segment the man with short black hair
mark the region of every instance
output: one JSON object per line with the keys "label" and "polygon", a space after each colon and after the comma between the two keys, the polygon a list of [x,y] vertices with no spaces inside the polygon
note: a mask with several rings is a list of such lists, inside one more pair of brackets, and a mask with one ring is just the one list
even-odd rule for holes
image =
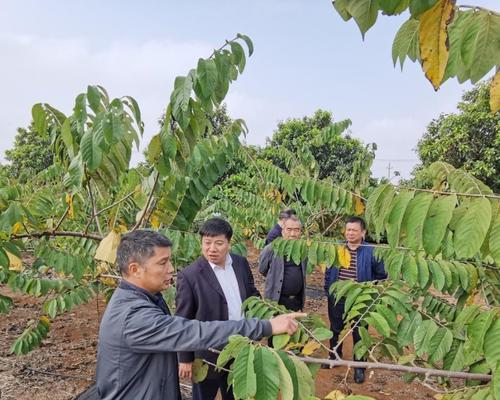
{"label": "man with short black hair", "polygon": [[[376,259],[373,252],[373,247],[367,245],[365,241],[366,231],[366,223],[361,217],[353,216],[346,220],[345,231],[346,247],[350,255],[350,263],[348,267],[332,266],[325,271],[325,290],[328,297],[328,313],[333,336],[330,340],[330,346],[333,350],[338,344],[339,336],[344,327],[345,323],[343,317],[345,305],[345,298],[341,298],[335,305],[336,300],[334,296],[329,294],[330,285],[339,280],[352,280],[361,282],[385,279],[387,276],[385,271],[383,262]],[[364,369],[355,367],[354,376],[355,383],[360,383],[364,382]],[[352,331],[353,341],[353,346],[361,339],[357,327]],[[337,349],[337,353],[342,359],[342,343]]]}
{"label": "man with short black hair", "polygon": [[[222,218],[212,218],[203,223],[200,229],[202,255],[190,265],[178,273],[177,282],[176,307],[176,315],[191,319],[203,321],[230,320],[239,320],[243,318],[241,307],[243,301],[252,296],[261,296],[254,285],[254,280],[247,260],[243,257],[230,252],[231,239],[233,234],[232,226]],[[209,372],[206,379],[202,382],[193,384],[193,400],[207,400],[214,399],[220,388],[223,400],[230,400],[234,398],[232,393],[227,386],[227,372],[221,371],[215,371],[213,367],[209,365]],[[181,378],[192,379],[192,364],[195,358],[205,359],[215,364],[218,356],[209,350],[199,352],[182,352],[178,354],[179,362],[179,369]]]}
{"label": "man with short black hair", "polygon": [[160,292],[171,284],[174,270],[171,263],[171,242],[157,232],[137,230],[123,236],[117,251],[117,262],[123,278],[108,304],[100,325],[96,372],[97,392],[102,400],[140,399],[145,400],[180,400],[176,351],[193,351],[225,345],[229,336],[239,334],[258,340],[264,336],[286,332],[293,333],[297,328],[297,323],[293,319],[300,314],[290,314],[272,319],[268,321],[248,320],[213,322],[204,322],[188,320],[180,317],[172,316]]}
{"label": "man with short black hair", "polygon": [[[306,274],[307,260],[302,260],[298,265],[292,260],[285,259],[285,257],[276,255],[270,243],[262,251],[259,258],[259,272],[266,277],[264,298],[276,301],[288,309],[296,311],[303,309],[305,301],[305,294]],[[302,232],[302,223],[296,215],[290,215],[284,222],[282,232],[284,240],[293,240],[300,239]]]}
{"label": "man with short black hair", "polygon": [[282,236],[282,231],[283,225],[286,219],[293,215],[296,215],[296,211],[293,209],[287,208],[289,209],[282,210],[279,214],[278,218],[278,222],[275,225],[269,232],[266,238],[265,243],[266,246],[272,242],[275,239]]}

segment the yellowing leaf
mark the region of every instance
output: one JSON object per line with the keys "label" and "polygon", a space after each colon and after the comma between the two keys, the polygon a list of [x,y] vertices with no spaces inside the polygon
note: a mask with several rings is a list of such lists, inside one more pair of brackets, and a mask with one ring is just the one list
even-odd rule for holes
{"label": "yellowing leaf", "polygon": [[96,272],[99,274],[108,274],[110,273],[108,264],[105,262],[99,262],[96,268]]}
{"label": "yellowing leaf", "polygon": [[206,377],[208,373],[208,364],[205,364],[202,359],[196,358],[193,363],[192,367],[193,377],[193,383],[199,383],[203,381]]}
{"label": "yellowing leaf", "polygon": [[497,71],[491,83],[490,92],[490,106],[492,113],[496,112],[500,110],[500,70],[497,70]]}
{"label": "yellowing leaf", "polygon": [[319,264],[318,265],[318,266],[321,272],[324,273],[326,271],[326,267],[327,267],[326,263],[321,263]]}
{"label": "yellowing leaf", "polygon": [[151,214],[150,222],[151,226],[155,229],[158,229],[160,225],[160,221],[157,214],[155,212],[152,216]]}
{"label": "yellowing leaf", "polygon": [[325,400],[344,400],[346,397],[346,395],[339,390],[334,390],[328,394],[325,398]]}
{"label": "yellowing leaf", "polygon": [[439,0],[432,8],[425,12],[420,17],[419,36],[420,52],[423,70],[426,76],[432,84],[435,90],[439,89],[444,76],[445,71],[449,56],[448,45],[448,35],[447,28],[454,16],[454,0]]}
{"label": "yellowing leaf", "polygon": [[318,342],[314,340],[310,340],[303,348],[301,352],[302,354],[307,356],[311,355],[314,351],[321,347],[321,346]]}
{"label": "yellowing leaf", "polygon": [[112,278],[103,278],[101,277],[100,279],[101,283],[105,285],[105,286],[112,287],[117,287],[117,281]]}
{"label": "yellowing leaf", "polygon": [[22,262],[20,258],[14,255],[7,251],[6,251],[9,261],[9,269],[10,271],[21,272],[24,270]]}
{"label": "yellowing leaf", "polygon": [[312,242],[312,240],[308,238],[306,241],[306,246],[309,247],[311,246]]}
{"label": "yellowing leaf", "polygon": [[120,233],[126,233],[128,230],[127,226],[125,224],[121,223],[120,223],[117,228],[117,231]]}
{"label": "yellowing leaf", "polygon": [[96,251],[94,259],[98,260],[105,261],[109,263],[114,264],[116,259],[116,253],[120,240],[120,234],[112,230],[100,243]]}
{"label": "yellowing leaf", "polygon": [[341,267],[345,268],[349,268],[350,266],[351,257],[349,252],[346,246],[337,246],[337,251],[339,263]]}
{"label": "yellowing leaf", "polygon": [[46,316],[45,315],[40,317],[40,321],[42,321],[45,325],[50,326],[50,319]]}
{"label": "yellowing leaf", "polygon": [[365,209],[365,205],[361,199],[360,197],[354,196],[355,210],[355,215],[359,215],[363,214]]}
{"label": "yellowing leaf", "polygon": [[20,231],[22,227],[22,223],[21,222],[17,222],[13,225],[12,230],[12,234],[15,235]]}
{"label": "yellowing leaf", "polygon": [[65,199],[68,206],[68,217],[72,219],[74,217],[73,200],[73,195],[69,194],[66,194],[66,198]]}

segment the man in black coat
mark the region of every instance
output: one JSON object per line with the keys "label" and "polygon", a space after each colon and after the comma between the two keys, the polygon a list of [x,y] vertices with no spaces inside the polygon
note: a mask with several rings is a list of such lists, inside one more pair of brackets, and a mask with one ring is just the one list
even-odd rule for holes
{"label": "man in black coat", "polygon": [[[213,218],[206,221],[200,228],[203,255],[183,270],[178,273],[177,278],[176,315],[202,321],[239,320],[243,318],[241,307],[243,301],[252,296],[261,296],[255,287],[253,277],[247,260],[243,257],[229,252],[232,235],[232,228],[228,222],[219,218]],[[215,371],[211,366],[207,378],[201,383],[193,384],[193,400],[207,400],[214,399],[220,388],[223,400],[233,400],[232,391],[227,389],[227,373]],[[208,350],[194,353],[183,352],[178,354],[179,362],[179,373],[181,378],[192,378],[192,364],[195,358],[200,358],[215,363],[218,355]]]}

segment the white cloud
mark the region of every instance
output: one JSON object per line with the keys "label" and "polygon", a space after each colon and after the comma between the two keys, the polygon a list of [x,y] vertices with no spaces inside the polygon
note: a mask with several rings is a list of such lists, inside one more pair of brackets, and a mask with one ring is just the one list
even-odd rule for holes
{"label": "white cloud", "polygon": [[146,127],[144,144],[156,132],[158,119],[167,103],[175,75],[186,74],[189,69],[196,65],[197,57],[210,54],[211,46],[201,42],[178,42],[170,40],[151,40],[143,42],[114,42],[101,48],[93,48],[88,41],[77,38],[58,39],[36,36],[0,35],[0,53],[4,56],[0,67],[0,75],[2,79],[2,107],[0,107],[0,131],[2,138],[0,145],[0,154],[3,158],[4,151],[12,146],[17,127],[28,125],[31,118],[31,106],[38,102],[47,102],[67,114],[71,112],[75,96],[85,90],[88,84],[100,84],[107,89],[111,97],[130,95],[136,98],[141,108]]}
{"label": "white cloud", "polygon": [[408,178],[413,167],[418,162],[418,158],[414,150],[419,139],[422,135],[425,129],[426,122],[420,122],[412,116],[392,118],[387,117],[374,120],[369,120],[364,123],[357,123],[354,120],[353,129],[354,135],[367,143],[377,142],[376,158],[372,168],[372,172],[375,177],[379,177],[388,176],[388,170],[389,164],[393,171],[399,171],[404,178]]}

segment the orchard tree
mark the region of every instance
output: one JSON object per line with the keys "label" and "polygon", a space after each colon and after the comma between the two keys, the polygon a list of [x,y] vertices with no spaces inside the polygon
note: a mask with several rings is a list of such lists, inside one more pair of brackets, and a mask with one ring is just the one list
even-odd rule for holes
{"label": "orchard tree", "polygon": [[417,150],[423,166],[428,166],[436,161],[445,161],[457,168],[462,167],[484,182],[496,192],[500,192],[500,111],[491,114],[489,106],[490,94],[490,82],[483,82],[464,94],[463,101],[458,104],[458,112],[440,116],[429,124],[423,138],[418,142]]}
{"label": "orchard tree", "polygon": [[372,161],[373,153],[363,146],[359,140],[342,134],[352,123],[348,120],[342,121],[338,124],[334,124],[331,112],[321,110],[317,110],[312,117],[295,118],[280,122],[272,137],[263,150],[262,156],[270,160],[279,167],[289,170],[294,166],[301,165],[311,176],[315,176],[321,179],[330,178],[338,182],[346,180],[352,175],[356,161],[362,159]]}
{"label": "orchard tree", "polygon": [[32,122],[27,128],[19,128],[16,135],[13,148],[5,152],[5,159],[10,163],[4,167],[6,170],[7,175],[24,183],[40,172],[52,165],[54,154],[51,145],[51,138],[49,130],[44,130],[40,133]]}

